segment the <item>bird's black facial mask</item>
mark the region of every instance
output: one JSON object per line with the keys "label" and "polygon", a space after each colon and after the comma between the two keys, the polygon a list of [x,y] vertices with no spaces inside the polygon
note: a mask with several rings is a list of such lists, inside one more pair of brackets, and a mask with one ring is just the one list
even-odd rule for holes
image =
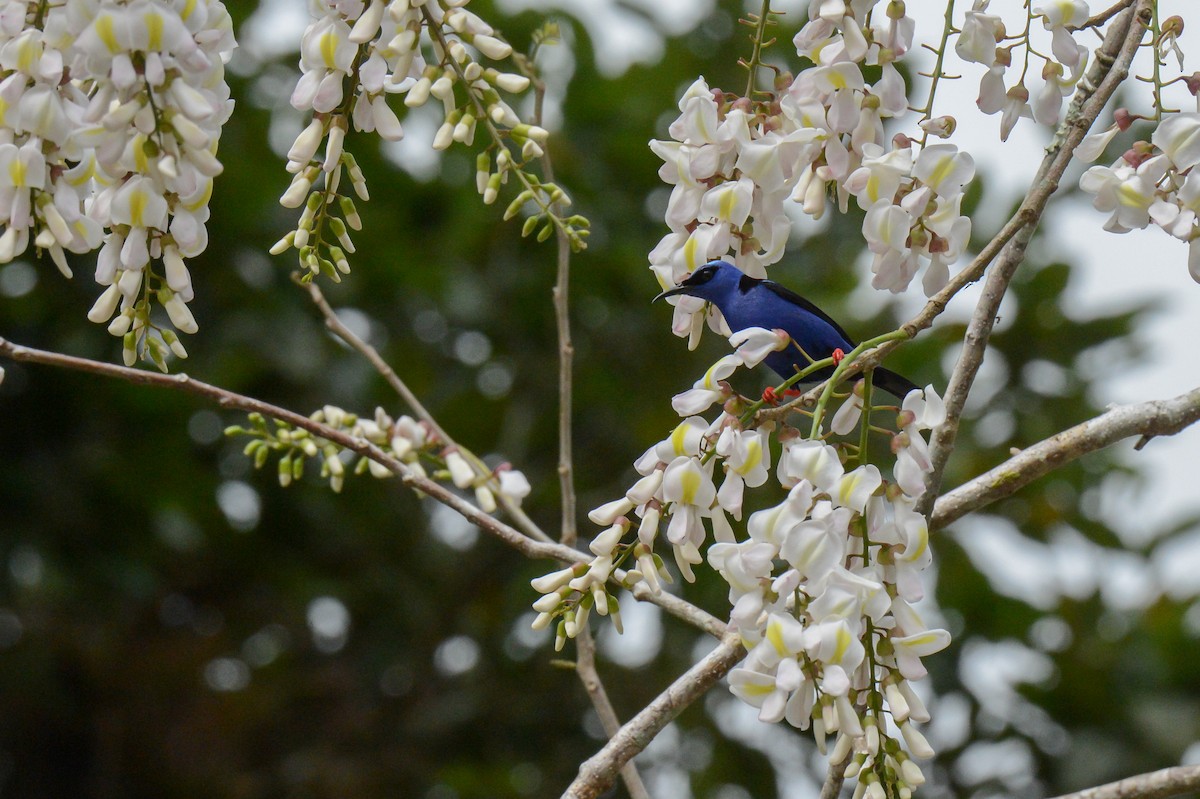
{"label": "bird's black facial mask", "polygon": [[718,268],[715,264],[706,264],[683,280],[677,287],[664,291],[655,297],[651,302],[680,294],[691,294],[690,289],[707,283],[717,274]]}

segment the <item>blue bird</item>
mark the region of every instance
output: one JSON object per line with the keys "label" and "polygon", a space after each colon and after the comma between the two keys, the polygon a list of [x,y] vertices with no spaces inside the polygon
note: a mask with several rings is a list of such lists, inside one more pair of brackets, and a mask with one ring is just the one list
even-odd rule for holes
{"label": "blue bird", "polygon": [[[768,356],[764,362],[782,378],[788,378],[814,361],[832,357],[838,358],[856,345],[837,323],[808,300],[775,282],[751,277],[726,261],[715,260],[696,270],[676,287],[660,293],[654,300],[681,294],[693,296],[714,304],[721,312],[733,333],[751,327],[785,330],[791,337],[793,344]],[[917,386],[902,376],[882,367],[875,367],[872,383],[901,399]],[[805,381],[821,381],[833,374],[833,367],[827,367],[806,377]],[[769,388],[763,397],[769,401],[775,398]]]}

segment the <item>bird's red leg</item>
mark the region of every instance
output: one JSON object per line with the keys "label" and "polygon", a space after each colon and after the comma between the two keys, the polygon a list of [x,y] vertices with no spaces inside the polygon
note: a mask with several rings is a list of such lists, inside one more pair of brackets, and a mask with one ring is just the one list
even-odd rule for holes
{"label": "bird's red leg", "polygon": [[844,358],[845,354],[843,350],[839,348],[835,348],[831,354],[831,358],[833,362],[834,366],[839,365]]}
{"label": "bird's red leg", "polygon": [[762,401],[771,406],[777,406],[779,403],[779,397],[771,386],[769,386],[763,390],[762,397]]}

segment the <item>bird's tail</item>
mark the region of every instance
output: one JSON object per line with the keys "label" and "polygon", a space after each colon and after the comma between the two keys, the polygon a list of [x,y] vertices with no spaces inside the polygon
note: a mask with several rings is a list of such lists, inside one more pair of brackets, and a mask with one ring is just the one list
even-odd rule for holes
{"label": "bird's tail", "polygon": [[902,401],[909,392],[919,387],[904,377],[895,372],[882,367],[875,367],[873,374],[873,385],[890,393]]}

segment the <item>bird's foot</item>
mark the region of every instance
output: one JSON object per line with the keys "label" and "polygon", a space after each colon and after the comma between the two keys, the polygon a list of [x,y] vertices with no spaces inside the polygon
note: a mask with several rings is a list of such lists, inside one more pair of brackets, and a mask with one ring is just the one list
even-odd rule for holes
{"label": "bird's foot", "polygon": [[845,354],[843,350],[839,348],[837,348],[832,351],[831,356],[832,361],[835,366],[839,365],[845,357]]}
{"label": "bird's foot", "polygon": [[764,389],[762,396],[762,401],[772,406],[777,406],[785,398],[793,398],[799,396],[802,392],[793,388],[789,388],[780,393],[775,391],[771,386]]}

